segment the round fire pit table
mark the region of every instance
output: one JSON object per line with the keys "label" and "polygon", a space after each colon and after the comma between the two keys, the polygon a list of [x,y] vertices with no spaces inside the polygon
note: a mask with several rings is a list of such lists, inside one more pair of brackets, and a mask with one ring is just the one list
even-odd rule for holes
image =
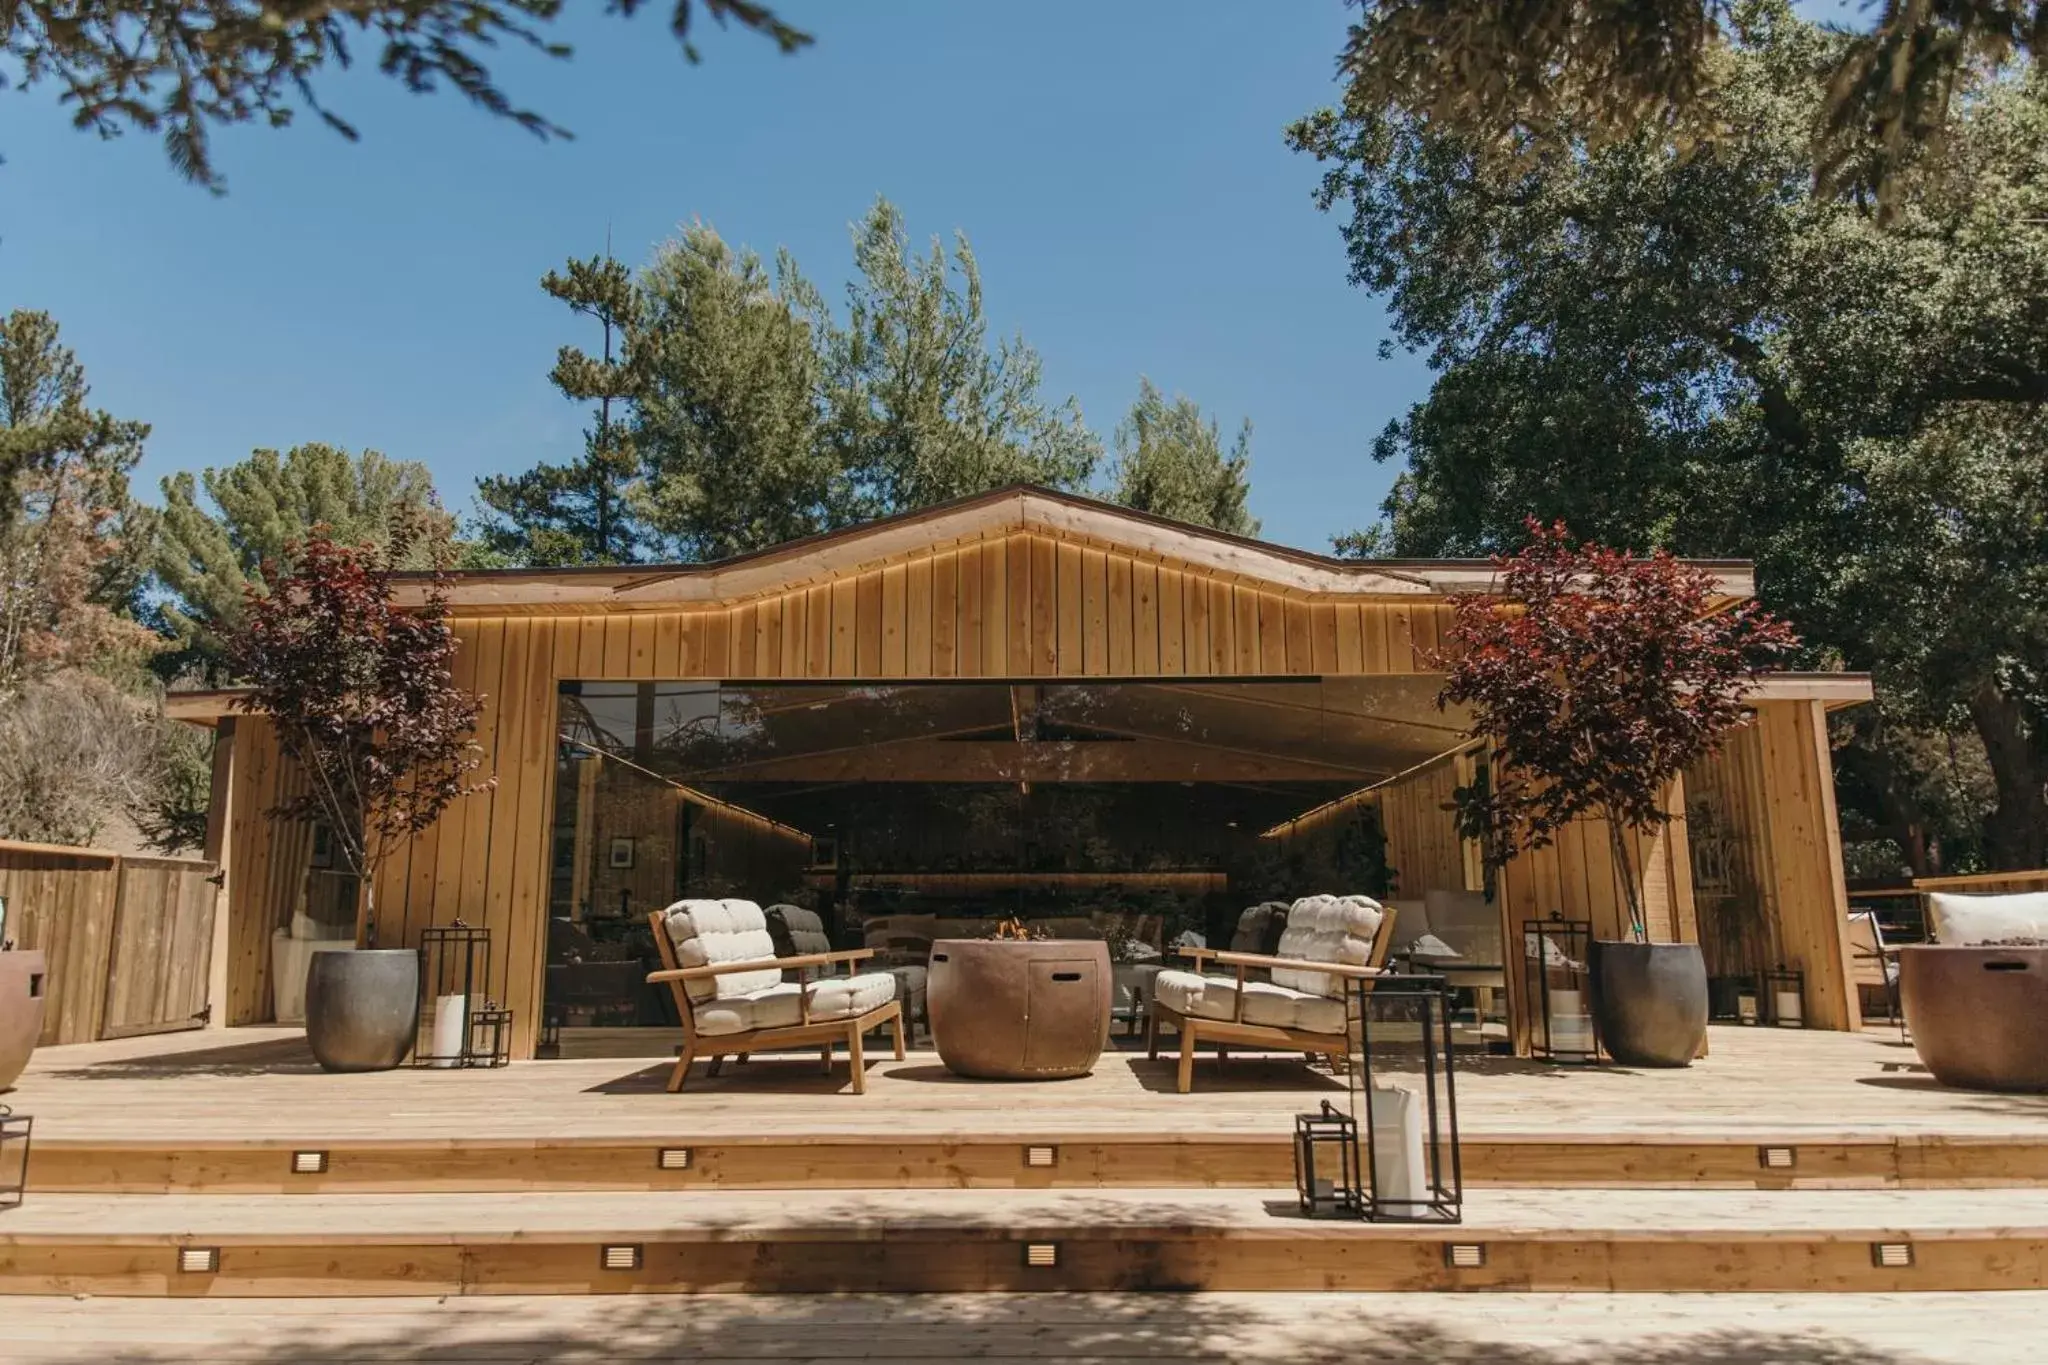
{"label": "round fire pit table", "polygon": [[929,1022],[942,1063],[957,1075],[980,1078],[1034,1080],[1063,1079],[1089,1073],[1108,1041],[1112,975],[1106,942],[1083,940],[957,940],[939,940],[932,948],[926,988]]}

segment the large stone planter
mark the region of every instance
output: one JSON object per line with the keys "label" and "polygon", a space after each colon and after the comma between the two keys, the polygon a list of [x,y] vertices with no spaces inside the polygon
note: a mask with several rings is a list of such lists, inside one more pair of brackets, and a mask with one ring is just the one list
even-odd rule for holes
{"label": "large stone planter", "polygon": [[418,952],[407,949],[315,953],[308,971],[306,998],[306,1028],[308,1044],[322,1067],[330,1072],[357,1072],[393,1069],[402,1063],[414,1044],[418,1022],[420,985]]}
{"label": "large stone planter", "polygon": [[1901,999],[1908,1028],[1920,1060],[1941,1084],[1964,1089],[2012,1092],[2048,1092],[2048,947],[2014,947],[1915,945],[1899,949]]}
{"label": "large stone planter", "polygon": [[1085,1075],[1097,1061],[1108,1039],[1112,974],[1105,942],[1082,940],[951,940],[934,943],[927,977],[927,1009],[936,1047],[944,1064],[958,1075],[993,1079],[1057,1079]]}
{"label": "large stone planter", "polygon": [[0,951],[0,1092],[7,1091],[22,1072],[36,1046],[43,1028],[47,990],[46,962],[41,950]]}
{"label": "large stone planter", "polygon": [[1596,941],[1593,946],[1594,1011],[1601,1043],[1617,1064],[1642,1067],[1687,1067],[1697,1055],[1705,1037],[1708,1015],[1708,981],[1699,945]]}

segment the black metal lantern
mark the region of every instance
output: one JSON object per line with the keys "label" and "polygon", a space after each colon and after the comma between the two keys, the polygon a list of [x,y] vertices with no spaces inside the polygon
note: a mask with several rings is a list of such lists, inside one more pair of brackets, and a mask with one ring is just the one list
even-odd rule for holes
{"label": "black metal lantern", "polygon": [[1363,1148],[1367,1179],[1360,1213],[1366,1220],[1455,1223],[1462,1218],[1462,1180],[1456,1112],[1450,990],[1442,976],[1391,974],[1352,980],[1350,1013],[1354,1023],[1348,1081],[1351,1114]]}
{"label": "black metal lantern", "polygon": [[1531,1009],[1530,1041],[1532,1056],[1553,1062],[1586,1064],[1599,1061],[1600,1048],[1591,1001],[1590,959],[1593,927],[1589,920],[1566,920],[1554,913],[1549,919],[1523,922],[1526,1009]]}
{"label": "black metal lantern", "polygon": [[469,1011],[469,1036],[464,1065],[483,1067],[498,1067],[509,1063],[509,1049],[513,1010],[486,1001],[482,1007]]}
{"label": "black metal lantern", "polygon": [[1778,1027],[1801,1028],[1806,1026],[1803,995],[1803,972],[1782,965],[1764,973],[1762,995],[1769,1023]]}
{"label": "black metal lantern", "polygon": [[33,1118],[26,1115],[15,1115],[9,1106],[0,1105],[0,1210],[18,1207],[23,1201],[26,1189]]}
{"label": "black metal lantern", "polygon": [[421,990],[417,1040],[413,1057],[414,1066],[448,1068],[475,1065],[473,1016],[489,1004],[484,998],[490,977],[490,932],[486,929],[468,927],[459,920],[450,925],[430,927],[422,931],[419,951]]}
{"label": "black metal lantern", "polygon": [[1296,1115],[1294,1156],[1297,1189],[1302,1213],[1310,1217],[1360,1216],[1362,1205],[1357,1127],[1353,1118],[1325,1100],[1319,1112]]}

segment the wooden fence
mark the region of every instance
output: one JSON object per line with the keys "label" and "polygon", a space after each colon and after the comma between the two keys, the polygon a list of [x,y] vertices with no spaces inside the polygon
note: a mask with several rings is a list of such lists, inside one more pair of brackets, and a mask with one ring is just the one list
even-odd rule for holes
{"label": "wooden fence", "polygon": [[7,903],[6,935],[21,949],[42,949],[48,962],[46,1018],[40,1044],[52,1045],[196,1028],[208,1019],[208,979],[217,891],[215,864],[198,860],[124,855],[100,850],[0,841],[0,895]]}

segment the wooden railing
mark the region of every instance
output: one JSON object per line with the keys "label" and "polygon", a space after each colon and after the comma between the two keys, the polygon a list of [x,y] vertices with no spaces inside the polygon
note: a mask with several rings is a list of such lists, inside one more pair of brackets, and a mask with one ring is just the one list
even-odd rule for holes
{"label": "wooden railing", "polygon": [[207,1019],[209,967],[217,893],[215,864],[200,860],[128,855],[97,849],[0,841],[0,895],[7,903],[5,934],[20,949],[41,949],[47,960],[47,1003],[41,1045],[81,1042],[200,1027]]}

